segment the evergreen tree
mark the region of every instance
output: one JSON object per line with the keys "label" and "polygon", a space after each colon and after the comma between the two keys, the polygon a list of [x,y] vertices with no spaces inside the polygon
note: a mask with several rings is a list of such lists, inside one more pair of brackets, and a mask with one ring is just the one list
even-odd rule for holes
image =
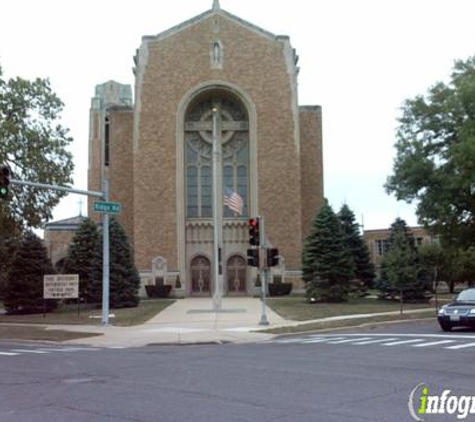
{"label": "evergreen tree", "polygon": [[[112,218],[110,222],[109,232],[110,250],[110,304],[111,308],[134,307],[138,305],[139,301],[138,292],[140,285],[140,280],[138,272],[134,264],[133,257],[130,244],[124,231],[116,219]],[[102,296],[102,270],[101,273],[101,279],[96,279],[92,286],[92,293],[96,301],[100,301]],[[102,241],[100,246],[102,249]]]}
{"label": "evergreen tree", "polygon": [[418,256],[413,237],[412,237],[404,220],[397,218],[391,227],[388,245],[388,250],[383,257],[381,272],[381,277],[377,287],[382,293],[382,297],[392,297],[399,295],[401,300],[419,300],[424,299],[426,287],[425,281],[419,278],[419,269]]}
{"label": "evergreen tree", "polygon": [[303,268],[303,278],[306,283],[306,289],[307,297],[320,301],[334,302],[348,300],[349,282],[354,276],[354,264],[350,253],[343,242],[343,233],[339,219],[329,204],[325,203],[313,221],[312,228],[304,246],[302,258]]}
{"label": "evergreen tree", "polygon": [[[27,232],[19,243],[15,253],[5,290],[4,306],[8,313],[25,313],[40,312],[43,308],[43,276],[46,274],[54,274],[54,270],[51,262],[47,255],[47,251],[42,242],[33,232]],[[53,300],[46,300],[47,310],[51,310],[55,308],[57,302]]]}
{"label": "evergreen tree", "polygon": [[359,227],[356,222],[355,215],[346,204],[342,206],[338,215],[341,223],[344,234],[344,242],[346,246],[352,254],[355,267],[355,279],[360,282],[359,284],[358,293],[363,294],[367,289],[371,287],[375,276],[374,266],[370,261],[370,256],[368,248],[359,231]]}
{"label": "evergreen tree", "polygon": [[67,255],[64,262],[63,272],[67,274],[79,274],[79,293],[81,297],[88,301],[92,300],[94,296],[91,290],[94,280],[101,280],[101,267],[100,234],[97,226],[90,218],[85,218],[82,222],[75,234],[69,247]]}

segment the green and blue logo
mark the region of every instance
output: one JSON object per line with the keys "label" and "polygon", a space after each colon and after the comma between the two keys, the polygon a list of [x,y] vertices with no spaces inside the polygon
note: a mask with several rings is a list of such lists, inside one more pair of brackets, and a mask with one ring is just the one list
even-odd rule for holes
{"label": "green and blue logo", "polygon": [[458,396],[451,394],[451,390],[444,390],[439,394],[430,394],[429,388],[428,384],[420,383],[410,392],[408,404],[409,411],[413,419],[420,422],[425,421],[427,415],[450,415],[460,420],[466,419],[468,415],[475,415],[475,396]]}

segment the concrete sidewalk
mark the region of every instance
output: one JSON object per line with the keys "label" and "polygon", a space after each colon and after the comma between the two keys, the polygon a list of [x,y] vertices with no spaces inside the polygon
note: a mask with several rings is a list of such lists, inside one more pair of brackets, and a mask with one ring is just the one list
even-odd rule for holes
{"label": "concrete sidewalk", "polygon": [[[271,339],[275,335],[257,332],[269,328],[303,326],[309,324],[335,321],[360,319],[391,315],[398,315],[400,311],[378,313],[336,316],[304,321],[297,321],[285,320],[270,309],[266,307],[266,313],[270,326],[259,325],[261,318],[261,303],[259,299],[246,297],[240,298],[222,298],[222,310],[218,312],[213,311],[213,302],[211,298],[194,298],[180,299],[143,325],[131,327],[99,326],[87,326],[59,325],[49,326],[48,330],[61,329],[69,331],[98,333],[100,336],[74,340],[63,342],[71,344],[84,344],[100,347],[138,347],[150,344],[175,344],[220,343],[231,342],[236,343],[265,341]],[[406,311],[404,314],[424,312],[431,308]]]}
{"label": "concrete sidewalk", "polygon": [[72,340],[64,343],[77,344],[85,344],[101,347],[128,347],[143,346],[149,344],[181,344],[194,343],[245,342],[264,341],[273,337],[273,335],[253,332],[253,331],[266,328],[287,325],[294,322],[285,320],[267,307],[266,313],[270,326],[263,326],[259,325],[261,318],[261,300],[254,298],[228,298],[222,298],[222,309],[218,312],[213,311],[213,302],[211,298],[192,298],[180,299],[143,325],[131,327],[115,327],[111,325],[106,327],[88,326],[50,326],[49,329],[65,329],[69,331],[96,332],[103,335],[95,337]]}

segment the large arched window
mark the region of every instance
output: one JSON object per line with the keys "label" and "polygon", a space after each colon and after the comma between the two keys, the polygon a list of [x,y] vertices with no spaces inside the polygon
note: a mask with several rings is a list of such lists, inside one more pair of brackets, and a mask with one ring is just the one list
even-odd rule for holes
{"label": "large arched window", "polygon": [[[242,198],[243,204],[242,216],[246,217],[248,213],[249,181],[249,132],[248,115],[245,108],[239,100],[225,91],[213,91],[213,93],[200,97],[191,104],[186,115],[185,131],[186,157],[185,169],[186,173],[186,218],[211,218],[213,201],[212,182],[212,111],[215,106],[220,110],[223,171],[223,196],[235,192]],[[223,218],[233,218],[238,215],[228,207],[223,207]]]}

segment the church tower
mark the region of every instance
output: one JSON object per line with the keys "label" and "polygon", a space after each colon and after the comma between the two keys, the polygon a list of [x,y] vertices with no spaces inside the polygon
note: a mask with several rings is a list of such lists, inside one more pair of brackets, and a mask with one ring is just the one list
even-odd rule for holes
{"label": "church tower", "polygon": [[[172,284],[179,274],[183,293],[188,296],[208,296],[212,294],[214,277],[213,262],[213,140],[216,135],[222,150],[221,164],[217,170],[222,218],[222,257],[225,295],[252,295],[256,274],[255,269],[247,266],[248,231],[247,222],[250,217],[265,215],[268,242],[279,250],[285,264],[285,278],[299,287],[302,242],[309,230],[312,219],[323,202],[323,179],[321,121],[321,109],[317,106],[299,107],[297,94],[298,58],[287,36],[277,36],[231,14],[221,8],[218,0],[214,0],[212,9],[157,35],[143,37],[135,58],[135,102],[131,103],[131,95],[107,97],[108,90],[128,90],[124,86],[110,82],[98,87],[91,116],[89,188],[96,189],[100,186],[102,153],[111,184],[111,199],[124,203],[120,219],[133,242],[136,265],[145,283],[154,278],[153,262],[166,263],[166,281]],[[239,208],[223,204],[223,199],[232,195],[242,201]]]}

